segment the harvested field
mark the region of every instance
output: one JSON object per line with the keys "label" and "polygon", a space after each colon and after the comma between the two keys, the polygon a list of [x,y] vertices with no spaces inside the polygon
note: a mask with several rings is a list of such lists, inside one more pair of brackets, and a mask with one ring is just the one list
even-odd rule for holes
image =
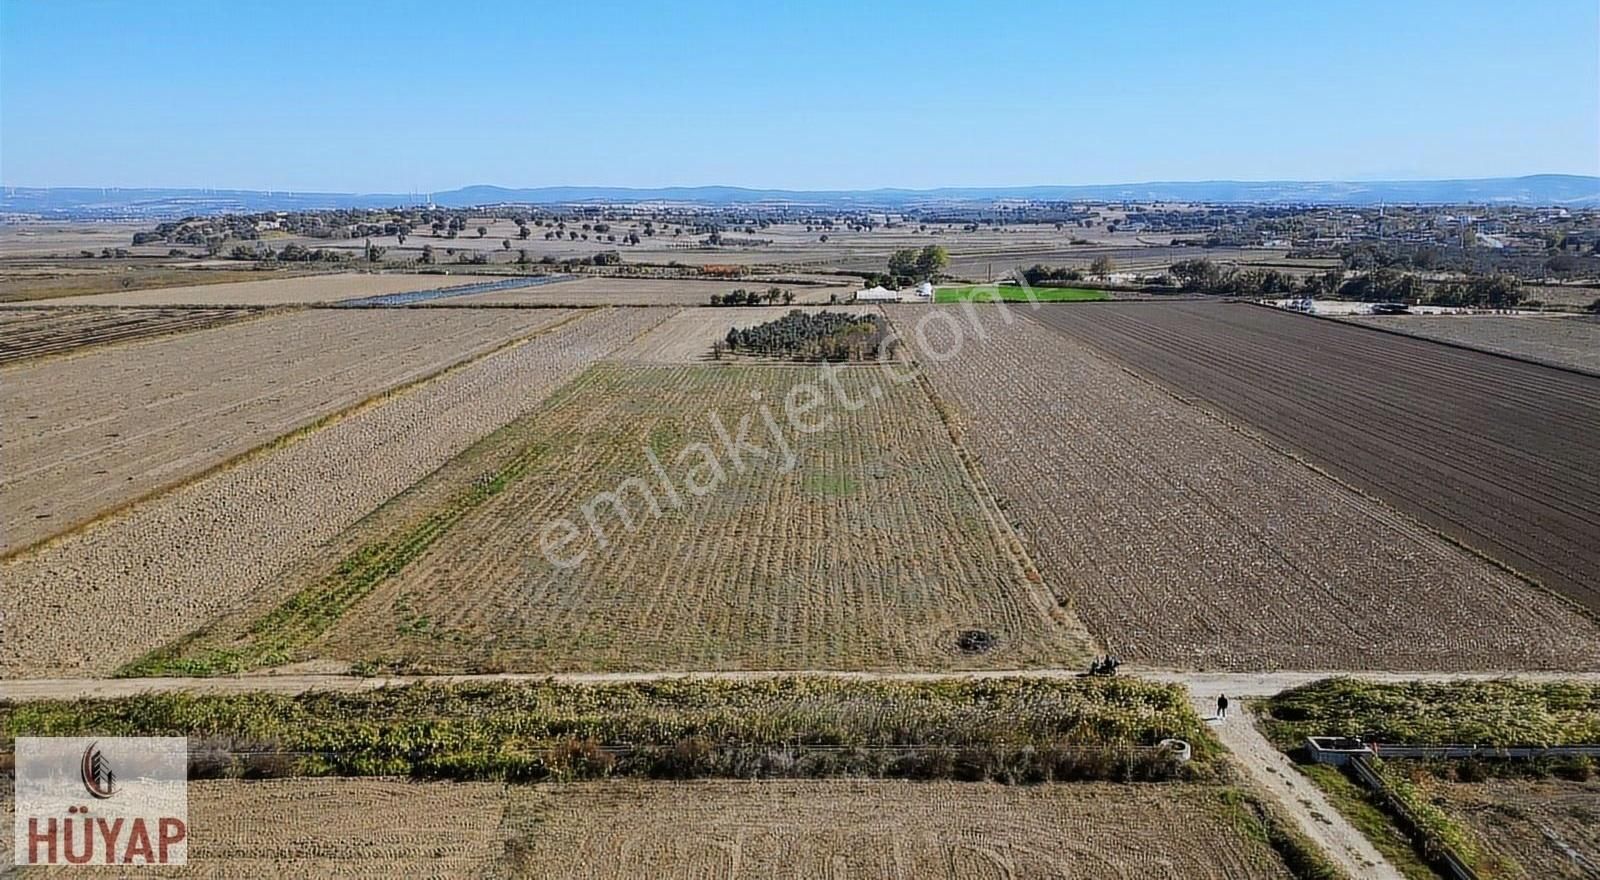
{"label": "harvested field", "polygon": [[526,343],[503,350],[298,438],[284,446],[142,504],[61,541],[0,564],[6,590],[0,592],[0,612],[5,613],[6,637],[0,644],[0,676],[104,673],[201,625],[260,592],[280,590],[280,572],[313,554],[318,546],[499,427],[526,414],[593,361],[626,344],[663,317],[654,310],[595,310]]}
{"label": "harvested field", "polygon": [[1600,430],[1600,379],[1265,308],[1230,303],[1116,304],[1038,311],[1034,316],[1058,332],[1101,351],[1315,462],[1321,468],[1460,542],[1600,613]]}
{"label": "harvested field", "polygon": [[869,877],[896,878],[1219,878],[1289,878],[1282,861],[1222,799],[1219,790],[1200,786],[1079,784],[1006,787],[977,783],[866,781],[588,783],[526,789],[508,824],[529,829],[507,849],[520,876],[547,878],[626,878],[652,876],[747,878]]}
{"label": "harvested field", "polygon": [[1573,316],[1508,317],[1498,316],[1411,316],[1352,317],[1352,322],[1544,363],[1600,374],[1600,318]]}
{"label": "harvested field", "polygon": [[215,326],[260,313],[254,310],[234,309],[52,309],[48,310],[0,310],[0,364],[26,359],[77,352],[90,347]]}
{"label": "harvested field", "polygon": [[[866,781],[732,781],[583,783],[528,786],[370,779],[287,779],[256,781],[199,781],[190,783],[190,862],[182,871],[140,868],[141,876],[445,877],[610,878],[669,877],[767,878],[1127,878],[1224,879],[1290,878],[1280,858],[1258,838],[1259,827],[1242,821],[1219,789],[1193,785],[1067,784],[1009,787],[977,783]],[[9,834],[0,845],[9,865]]]}
{"label": "harvested field", "polygon": [[[504,312],[483,310],[352,312],[305,310],[215,329],[86,353],[74,358],[16,365],[0,370],[5,419],[0,428],[6,466],[0,477],[0,525],[4,531],[3,550],[10,552],[68,529],[108,510],[184,479],[326,416],[570,318],[575,313],[558,310]],[[121,311],[96,310],[89,314],[114,315]]]}
{"label": "harvested field", "polygon": [[1551,779],[1536,781],[1499,779],[1476,783],[1428,781],[1422,786],[1428,797],[1473,834],[1482,859],[1496,869],[1494,876],[1541,878],[1571,878],[1575,880],[1600,876],[1600,783]]}
{"label": "harvested field", "polygon": [[[976,338],[962,310],[890,307],[904,337],[915,340],[920,319],[927,351],[954,353],[924,366],[1049,585],[1115,653],[1147,663],[1216,669],[1594,669],[1600,666],[1600,627],[1569,605],[1424,532],[1376,502],[1366,499],[1168,395],[1069,337],[1018,317],[1010,326],[996,307],[973,307],[989,338]],[[1173,307],[1093,305],[1042,308],[1035,316]]]}
{"label": "harvested field", "polygon": [[[411,782],[393,779],[278,779],[270,780],[194,780],[188,786],[189,856],[186,868],[137,868],[138,877],[290,877],[294,878],[371,877],[441,878],[505,876],[507,833],[501,826],[509,795],[506,785],[494,783]],[[80,867],[73,872],[88,877],[128,876],[129,872]],[[13,838],[8,832],[0,846],[0,855],[10,867]],[[19,872],[20,877],[55,876],[55,871],[32,869]],[[6,791],[5,808],[13,807]]]}
{"label": "harvested field", "polygon": [[662,305],[705,306],[713,294],[726,294],[737,288],[764,290],[776,286],[795,292],[795,303],[828,303],[830,293],[837,293],[843,300],[856,288],[849,284],[826,286],[790,284],[756,278],[735,280],[626,278],[622,277],[591,277],[525,289],[498,291],[455,298],[448,301],[453,305],[553,305],[576,306],[611,305]]}
{"label": "harvested field", "polygon": [[[815,434],[783,429],[795,457],[787,462],[753,401],[780,401],[797,384],[818,379],[809,368],[715,366],[648,367],[607,363],[593,368],[535,414],[502,430],[341,538],[335,550],[285,582],[300,593],[247,613],[177,651],[177,670],[190,657],[212,672],[318,658],[435,670],[942,669],[1077,665],[1092,649],[1080,626],[1038,584],[983,494],[975,488],[935,411],[917,384],[881,385],[877,369],[841,369],[835,380],[851,400],[872,402],[853,413],[836,404],[805,415]],[[727,454],[710,415],[764,451]],[[966,632],[985,633],[990,642],[963,649]],[[548,555],[541,548],[550,533],[560,538]],[[655,472],[644,450],[656,456],[666,477]]]}
{"label": "harvested field", "polygon": [[[780,307],[725,307],[682,310],[642,337],[633,345],[617,353],[616,359],[645,363],[665,364],[713,361],[712,343],[722,340],[730,328],[746,329],[779,318],[793,309]],[[845,305],[805,309],[809,311],[827,311],[854,314],[882,314],[876,306]]]}
{"label": "harvested field", "polygon": [[249,306],[324,303],[356,298],[454,286],[479,280],[477,276],[452,274],[448,275],[342,273],[266,280],[170,287],[76,296],[64,299],[38,300],[38,304],[51,305],[171,306],[186,305]]}

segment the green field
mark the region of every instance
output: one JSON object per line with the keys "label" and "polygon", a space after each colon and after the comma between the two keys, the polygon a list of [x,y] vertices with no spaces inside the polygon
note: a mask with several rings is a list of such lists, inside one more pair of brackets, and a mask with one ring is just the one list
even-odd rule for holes
{"label": "green field", "polygon": [[[1021,286],[970,285],[964,286],[941,287],[936,290],[934,299],[936,303],[975,302],[1025,302],[1029,300],[1028,295]],[[1102,290],[1061,287],[1036,287],[1032,289],[1033,299],[1040,302],[1077,302],[1110,300],[1110,295]]]}

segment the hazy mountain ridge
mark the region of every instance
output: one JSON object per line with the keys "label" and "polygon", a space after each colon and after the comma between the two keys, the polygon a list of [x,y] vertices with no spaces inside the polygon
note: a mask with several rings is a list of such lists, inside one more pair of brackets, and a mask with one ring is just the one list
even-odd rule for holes
{"label": "hazy mountain ridge", "polygon": [[822,207],[868,207],[901,208],[922,205],[1003,200],[1189,201],[1193,202],[1369,205],[1378,203],[1499,204],[1582,206],[1600,205],[1600,176],[1544,174],[1510,178],[1379,181],[1199,181],[1085,185],[805,191],[719,186],[641,188],[586,186],[518,188],[478,185],[429,194],[368,194],[169,188],[5,187],[0,199],[0,213],[56,217],[175,216],[231,212],[377,207],[431,202],[451,208],[500,203],[557,204],[584,202],[620,203],[667,202],[719,205],[784,202]]}

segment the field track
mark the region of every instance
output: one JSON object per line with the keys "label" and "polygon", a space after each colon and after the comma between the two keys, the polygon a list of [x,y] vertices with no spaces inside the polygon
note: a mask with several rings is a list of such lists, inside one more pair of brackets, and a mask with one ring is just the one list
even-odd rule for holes
{"label": "field track", "polygon": [[1220,412],[1313,461],[1325,471],[1596,612],[1600,612],[1600,470],[1594,466],[1600,447],[1600,379],[1277,311],[1237,304],[1181,303],[1046,308],[1029,316]]}

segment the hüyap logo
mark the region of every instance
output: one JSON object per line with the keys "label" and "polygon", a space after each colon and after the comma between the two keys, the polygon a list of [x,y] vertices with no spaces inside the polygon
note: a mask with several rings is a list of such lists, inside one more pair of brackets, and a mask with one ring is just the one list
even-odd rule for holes
{"label": "h\u00fcyap logo", "polygon": [[102,800],[112,797],[118,790],[115,774],[99,749],[97,743],[92,743],[84,750],[80,764],[80,775],[85,789],[92,797]]}

